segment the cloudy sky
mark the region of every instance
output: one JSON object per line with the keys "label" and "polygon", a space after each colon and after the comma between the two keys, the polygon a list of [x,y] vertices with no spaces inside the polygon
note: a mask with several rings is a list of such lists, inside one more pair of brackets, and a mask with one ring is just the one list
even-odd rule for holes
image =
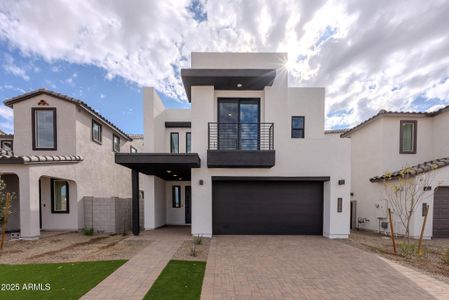
{"label": "cloudy sky", "polygon": [[[326,128],[343,128],[352,126],[381,110],[434,110],[449,103],[449,1],[396,0],[310,1],[185,0],[141,1],[55,1],[15,1],[1,0],[0,5],[0,98],[5,99],[39,87],[44,87],[84,100],[126,131],[132,133],[142,132],[142,86],[155,86],[168,107],[188,107],[179,75],[180,68],[190,66],[190,52],[195,51],[280,51],[289,53],[290,86],[326,86]],[[0,105],[0,130],[13,132],[11,110]]]}

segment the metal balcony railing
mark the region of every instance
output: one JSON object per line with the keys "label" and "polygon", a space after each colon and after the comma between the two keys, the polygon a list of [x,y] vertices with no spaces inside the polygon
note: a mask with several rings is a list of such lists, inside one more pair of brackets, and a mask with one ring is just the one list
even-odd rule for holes
{"label": "metal balcony railing", "polygon": [[208,122],[208,150],[274,150],[274,123],[226,123]]}

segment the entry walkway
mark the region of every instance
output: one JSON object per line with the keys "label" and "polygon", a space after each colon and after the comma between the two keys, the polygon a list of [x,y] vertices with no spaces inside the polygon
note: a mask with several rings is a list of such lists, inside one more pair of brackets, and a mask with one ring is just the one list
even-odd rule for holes
{"label": "entry walkway", "polygon": [[166,265],[181,245],[183,241],[190,238],[189,233],[191,228],[184,228],[169,227],[156,230],[144,232],[140,237],[132,237],[129,239],[144,239],[152,241],[149,245],[101,282],[94,288],[81,298],[86,300],[95,299],[114,299],[141,300],[145,295]]}

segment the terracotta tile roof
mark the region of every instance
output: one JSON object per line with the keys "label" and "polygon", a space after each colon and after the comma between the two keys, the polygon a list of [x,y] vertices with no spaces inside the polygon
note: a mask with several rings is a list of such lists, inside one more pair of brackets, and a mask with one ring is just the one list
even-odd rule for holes
{"label": "terracotta tile roof", "polygon": [[[442,158],[424,162],[407,168],[406,172],[411,175],[414,176],[431,171],[444,167],[449,165],[449,157],[445,157],[447,158]],[[404,169],[403,169],[390,173],[392,174],[378,176],[370,178],[370,182],[377,182],[396,178],[400,176]]]}
{"label": "terracotta tile roof", "polygon": [[388,111],[383,109],[381,110],[375,115],[371,117],[359,124],[343,133],[342,133],[341,137],[349,137],[352,133],[374,121],[385,116],[405,116],[428,117],[432,117],[440,114],[441,113],[449,110],[449,105],[433,112],[412,112],[392,111]]}
{"label": "terracotta tile roof", "polygon": [[71,102],[77,105],[82,108],[86,111],[95,116],[101,120],[114,130],[127,139],[132,140],[133,139],[95,110],[83,101],[66,95],[42,88],[5,100],[4,104],[12,109],[13,104],[18,102],[23,101],[41,94],[45,94],[67,101]]}
{"label": "terracotta tile roof", "polygon": [[5,150],[0,148],[0,164],[42,164],[65,163],[75,163],[83,161],[83,159],[81,156],[69,155],[62,156],[60,155],[48,155],[40,156],[42,155],[20,156],[15,156],[13,152]]}
{"label": "terracotta tile roof", "polygon": [[350,129],[334,129],[330,130],[325,130],[325,134],[338,134],[338,133],[342,134],[349,130]]}
{"label": "terracotta tile roof", "polygon": [[142,134],[129,134],[127,135],[133,139],[143,139],[144,137],[144,135]]}

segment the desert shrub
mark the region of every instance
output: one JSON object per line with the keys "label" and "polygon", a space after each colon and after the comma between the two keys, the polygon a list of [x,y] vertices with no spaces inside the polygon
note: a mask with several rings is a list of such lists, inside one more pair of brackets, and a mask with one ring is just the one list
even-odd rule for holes
{"label": "desert shrub", "polygon": [[91,236],[94,235],[94,229],[92,228],[86,227],[81,230],[83,234],[87,236]]}
{"label": "desert shrub", "polygon": [[404,242],[399,244],[399,254],[404,257],[408,259],[412,258],[416,252],[416,245],[412,243],[408,243]]}
{"label": "desert shrub", "polygon": [[194,236],[193,239],[193,243],[196,245],[201,245],[202,243],[202,236],[198,235],[199,236]]}
{"label": "desert shrub", "polygon": [[445,250],[441,256],[441,258],[444,264],[445,263],[447,265],[449,265],[449,249],[448,249],[446,250]]}
{"label": "desert shrub", "polygon": [[190,249],[190,254],[192,257],[196,257],[197,256],[197,252],[195,244],[193,244]]}

